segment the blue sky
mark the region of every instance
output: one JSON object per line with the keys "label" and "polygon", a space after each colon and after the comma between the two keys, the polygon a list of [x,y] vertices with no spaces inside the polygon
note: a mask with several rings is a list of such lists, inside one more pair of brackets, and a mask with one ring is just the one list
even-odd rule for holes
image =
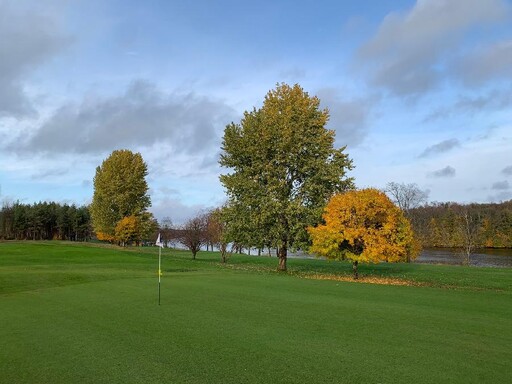
{"label": "blue sky", "polygon": [[217,164],[224,126],[233,121],[238,122],[244,111],[260,106],[266,93],[280,82],[299,84],[312,95],[317,95],[332,114],[328,127],[336,130],[336,146],[345,146],[356,167],[351,173],[358,187],[384,187],[389,181],[415,183],[429,192],[429,201],[494,202],[512,199],[512,2],[504,0],[334,1],[108,1],[98,0],[56,1],[0,1],[0,201],[32,202],[44,200],[86,204],[92,199],[94,170],[114,149],[127,148],[141,153],[148,165],[152,211],[159,219],[169,215],[177,224],[201,209],[218,205],[226,198],[217,177],[222,171]]}

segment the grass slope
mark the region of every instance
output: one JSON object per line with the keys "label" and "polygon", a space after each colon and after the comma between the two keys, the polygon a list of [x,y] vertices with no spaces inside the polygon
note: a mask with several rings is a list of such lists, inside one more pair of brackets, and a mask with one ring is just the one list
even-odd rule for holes
{"label": "grass slope", "polygon": [[386,264],[361,267],[361,274],[418,282],[427,286],[392,286],[300,278],[323,275],[340,276],[350,275],[350,265],[316,260],[289,260],[290,274],[275,273],[276,259],[237,256],[232,258],[228,267],[218,264],[218,254],[202,252],[194,262],[188,253],[165,250],[163,259],[162,306],[157,306],[156,249],[121,250],[116,248],[48,242],[44,243],[0,243],[0,383],[15,383],[411,383],[502,383],[510,380],[512,355],[512,270],[441,266]]}

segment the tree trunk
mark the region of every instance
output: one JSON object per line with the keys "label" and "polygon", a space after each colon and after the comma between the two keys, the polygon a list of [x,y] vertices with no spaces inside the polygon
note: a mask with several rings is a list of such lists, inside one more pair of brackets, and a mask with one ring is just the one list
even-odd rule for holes
{"label": "tree trunk", "polygon": [[358,265],[358,261],[353,261],[353,276],[354,280],[357,280],[358,278],[358,268],[357,270]]}
{"label": "tree trunk", "polygon": [[287,260],[287,247],[285,246],[283,246],[279,248],[278,253],[279,261],[279,265],[278,270],[281,271],[286,271],[287,269],[287,264],[286,266]]}

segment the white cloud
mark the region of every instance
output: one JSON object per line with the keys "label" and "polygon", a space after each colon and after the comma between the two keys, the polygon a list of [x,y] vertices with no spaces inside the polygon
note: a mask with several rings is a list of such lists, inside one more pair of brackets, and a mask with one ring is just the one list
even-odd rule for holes
{"label": "white cloud", "polygon": [[507,4],[501,0],[418,0],[411,10],[401,13],[389,13],[383,21],[374,37],[361,47],[357,55],[357,65],[362,65],[369,69],[370,83],[388,90],[394,94],[402,96],[419,95],[435,87],[442,77],[443,55],[457,47],[460,42],[464,32],[475,26],[503,20],[508,10]]}
{"label": "white cloud", "polygon": [[25,9],[19,6],[13,6],[10,2],[0,1],[0,117],[14,117],[19,119],[29,116],[35,116],[37,112],[31,99],[26,93],[26,78],[37,68],[47,62],[71,42],[70,38],[63,32],[57,12],[48,10],[43,11],[36,6],[29,6]]}
{"label": "white cloud", "polygon": [[356,99],[348,99],[342,98],[334,88],[322,88],[315,94],[320,98],[322,108],[328,108],[330,115],[330,120],[327,126],[328,129],[332,129],[336,131],[336,143],[340,146],[348,145],[352,147],[360,144],[364,139],[368,131],[369,118],[377,101],[377,97],[371,97]]}
{"label": "white cloud", "polygon": [[470,87],[479,86],[493,80],[498,80],[502,79],[509,83],[512,79],[512,40],[505,40],[486,46],[479,47],[457,61],[453,66],[453,70],[456,75],[461,78],[466,85]]}
{"label": "white cloud", "polygon": [[218,130],[230,122],[235,114],[233,110],[221,101],[194,94],[168,94],[161,91],[153,84],[142,80],[131,82],[123,95],[109,98],[87,98],[80,105],[68,104],[61,107],[26,140],[15,140],[7,148],[17,153],[79,153],[102,154],[118,148],[129,148],[136,149],[164,142],[170,144],[175,152],[195,154],[209,148],[218,138]]}
{"label": "white cloud", "polygon": [[173,224],[179,225],[185,223],[186,221],[202,211],[203,211],[209,208],[202,204],[197,204],[187,205],[177,198],[163,198],[153,202],[150,211],[154,213],[155,217],[160,221],[167,217],[171,218]]}

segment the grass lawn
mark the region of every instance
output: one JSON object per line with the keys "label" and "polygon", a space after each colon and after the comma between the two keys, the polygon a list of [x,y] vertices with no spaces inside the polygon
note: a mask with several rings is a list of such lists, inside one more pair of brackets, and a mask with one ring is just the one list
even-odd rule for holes
{"label": "grass lawn", "polygon": [[162,305],[157,304],[157,248],[125,249],[56,242],[7,242],[0,245],[0,383],[390,383],[509,383],[512,375],[512,269],[501,269],[411,264],[385,264],[361,266],[360,275],[380,281],[402,282],[408,285],[390,285],[359,283],[344,280],[351,272],[351,264],[315,260],[289,260],[289,274],[276,273],[277,260],[264,257],[233,256],[225,267],[217,253],[200,252],[196,261],[186,252],[163,250]]}

